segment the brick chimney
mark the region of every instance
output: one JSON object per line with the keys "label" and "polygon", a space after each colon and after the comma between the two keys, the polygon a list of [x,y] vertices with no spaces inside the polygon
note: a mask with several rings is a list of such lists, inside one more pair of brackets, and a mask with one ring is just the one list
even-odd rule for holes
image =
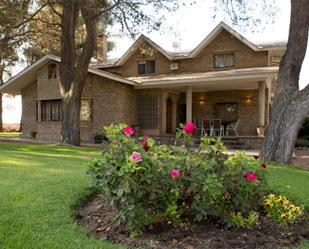
{"label": "brick chimney", "polygon": [[106,62],[107,58],[107,39],[106,35],[103,33],[99,34],[98,33],[97,40],[97,62],[98,64],[102,64],[102,63]]}

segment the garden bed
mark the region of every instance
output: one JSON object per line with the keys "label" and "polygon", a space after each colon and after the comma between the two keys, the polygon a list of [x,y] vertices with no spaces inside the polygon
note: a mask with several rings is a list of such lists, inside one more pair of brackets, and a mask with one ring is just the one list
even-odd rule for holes
{"label": "garden bed", "polygon": [[213,248],[228,249],[235,248],[239,249],[270,248],[272,249],[292,246],[300,244],[302,240],[309,239],[309,219],[307,218],[296,224],[286,227],[278,225],[265,217],[261,217],[258,225],[250,229],[224,229],[213,224],[210,221],[201,223],[191,227],[180,227],[176,228],[171,226],[159,225],[146,229],[145,233],[140,237],[132,238],[122,229],[113,227],[113,218],[116,214],[108,203],[103,201],[103,195],[97,194],[92,196],[76,210],[76,219],[78,224],[86,226],[89,234],[101,239],[123,244],[129,247],[140,247],[145,248],[168,249],[172,248],[183,249]]}

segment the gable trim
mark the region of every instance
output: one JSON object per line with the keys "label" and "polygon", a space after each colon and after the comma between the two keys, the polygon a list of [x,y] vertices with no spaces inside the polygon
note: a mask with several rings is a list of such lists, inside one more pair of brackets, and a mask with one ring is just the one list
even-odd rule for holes
{"label": "gable trim", "polygon": [[220,34],[222,30],[226,30],[228,32],[232,35],[236,37],[239,41],[251,48],[251,49],[255,51],[259,51],[268,50],[257,46],[248,40],[235,30],[223,22],[220,22],[212,31],[209,35],[207,35],[205,39],[193,50],[191,52],[189,56],[190,57],[195,57]]}
{"label": "gable trim", "polygon": [[164,49],[149,38],[142,34],[131,46],[115,64],[110,66],[119,66],[124,64],[130,57],[133,53],[137,51],[138,47],[144,42],[146,42],[158,51],[168,59],[171,60],[173,59],[165,49],[164,51]]}

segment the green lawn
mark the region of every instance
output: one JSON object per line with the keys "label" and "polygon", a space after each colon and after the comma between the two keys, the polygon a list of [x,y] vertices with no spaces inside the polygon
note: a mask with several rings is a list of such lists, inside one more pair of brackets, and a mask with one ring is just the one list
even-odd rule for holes
{"label": "green lawn", "polygon": [[[89,191],[90,179],[85,173],[86,169],[82,164],[98,153],[95,149],[82,149],[41,145],[0,145],[0,248],[7,249],[49,249],[105,248],[115,249],[121,247],[86,236],[85,229],[75,224],[72,215],[72,206]],[[309,171],[278,165],[268,167],[269,174],[268,179],[272,188],[285,193],[294,200],[305,205],[309,209]],[[298,248],[309,249],[309,242]]]}
{"label": "green lawn", "polygon": [[45,249],[49,249],[106,248],[115,249],[120,247],[91,238],[87,237],[84,229],[74,224],[74,220],[71,215],[71,207],[75,204],[76,200],[86,195],[90,182],[90,178],[84,175],[86,170],[83,164],[87,158],[96,154],[95,150],[87,149],[61,148],[62,147],[35,145],[0,145],[0,248],[7,249]]}
{"label": "green lawn", "polygon": [[0,138],[16,138],[20,136],[22,134],[19,132],[0,132]]}

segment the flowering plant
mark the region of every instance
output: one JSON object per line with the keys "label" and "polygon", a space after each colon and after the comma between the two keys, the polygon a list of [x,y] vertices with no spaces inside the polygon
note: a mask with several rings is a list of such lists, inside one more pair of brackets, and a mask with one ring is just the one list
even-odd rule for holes
{"label": "flowering plant", "polygon": [[297,206],[290,202],[286,197],[281,195],[277,196],[273,194],[271,194],[266,197],[264,201],[264,205],[266,212],[267,216],[272,219],[278,223],[283,224],[290,224],[295,222],[301,217],[303,213],[303,209],[301,206]]}
{"label": "flowering plant", "polygon": [[123,133],[128,136],[135,134],[134,133],[134,128],[130,127],[126,127],[122,129]]}
{"label": "flowering plant", "polygon": [[193,124],[188,123],[178,131],[175,144],[170,146],[164,145],[156,145],[156,141],[149,136],[139,138],[131,137],[132,131],[125,125],[113,125],[105,128],[108,142],[104,142],[102,154],[88,163],[89,173],[93,176],[93,181],[97,188],[104,193],[105,197],[119,214],[115,218],[115,225],[125,224],[126,229],[133,235],[140,235],[144,229],[153,224],[160,223],[176,225],[180,223],[201,221],[211,217],[222,224],[233,224],[232,220],[238,219],[237,213],[240,212],[246,224],[253,224],[251,214],[262,206],[265,193],[265,183],[264,170],[260,165],[259,161],[242,153],[229,157],[223,153],[227,150],[219,139],[205,137],[201,138],[199,147],[194,147],[192,135],[195,129]]}
{"label": "flowering plant", "polygon": [[195,124],[191,122],[187,122],[183,128],[183,131],[187,134],[192,135],[194,132],[196,128]]}

